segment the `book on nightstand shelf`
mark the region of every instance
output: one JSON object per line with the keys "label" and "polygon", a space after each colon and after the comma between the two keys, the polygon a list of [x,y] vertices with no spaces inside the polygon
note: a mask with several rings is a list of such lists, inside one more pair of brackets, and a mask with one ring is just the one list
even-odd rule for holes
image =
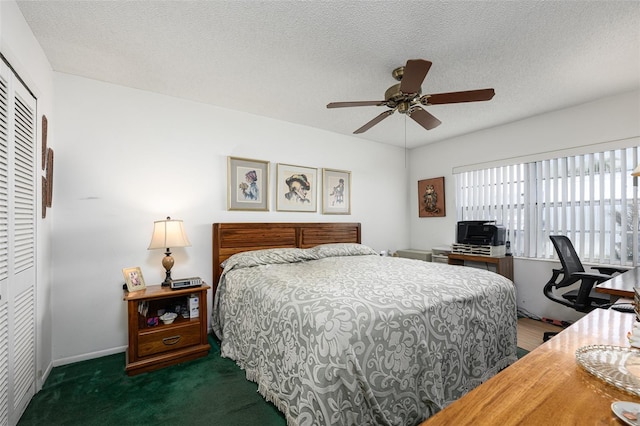
{"label": "book on nightstand shelf", "polygon": [[187,310],[189,314],[189,318],[195,318],[199,317],[199,298],[197,294],[191,294],[187,299]]}

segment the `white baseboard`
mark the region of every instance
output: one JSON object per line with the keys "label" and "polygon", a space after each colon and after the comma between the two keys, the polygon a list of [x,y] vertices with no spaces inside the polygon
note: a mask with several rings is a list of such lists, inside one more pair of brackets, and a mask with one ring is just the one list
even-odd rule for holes
{"label": "white baseboard", "polygon": [[53,361],[53,367],[56,367],[73,363],[92,359],[124,352],[127,350],[127,346],[121,346],[123,347],[118,347],[84,354],[71,357],[64,358]]}

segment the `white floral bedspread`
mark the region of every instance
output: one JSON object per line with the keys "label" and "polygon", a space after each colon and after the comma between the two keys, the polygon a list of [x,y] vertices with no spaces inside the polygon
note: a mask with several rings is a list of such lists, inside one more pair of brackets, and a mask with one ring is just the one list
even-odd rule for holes
{"label": "white floral bedspread", "polygon": [[514,285],[507,279],[489,271],[399,258],[381,257],[365,246],[340,244],[308,249],[279,249],[240,253],[228,259],[215,296],[212,325],[221,342],[221,354],[236,361],[250,380],[258,383],[260,393],[285,413],[289,425],[414,425],[427,418],[516,360],[516,302]]}

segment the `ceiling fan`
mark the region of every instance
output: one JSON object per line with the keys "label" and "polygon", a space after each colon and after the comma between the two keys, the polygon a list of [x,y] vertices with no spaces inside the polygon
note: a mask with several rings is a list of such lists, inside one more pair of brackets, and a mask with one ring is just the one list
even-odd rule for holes
{"label": "ceiling fan", "polygon": [[392,76],[401,83],[391,86],[385,93],[385,100],[378,101],[333,102],[328,104],[326,108],[334,108],[368,106],[386,106],[390,109],[383,112],[352,133],[356,134],[363,133],[397,111],[402,114],[406,114],[424,128],[429,131],[441,124],[439,120],[420,106],[426,106],[444,104],[483,101],[491,100],[495,93],[493,88],[456,92],[421,95],[421,85],[427,74],[432,64],[430,61],[419,59],[407,60],[406,65],[393,69]]}

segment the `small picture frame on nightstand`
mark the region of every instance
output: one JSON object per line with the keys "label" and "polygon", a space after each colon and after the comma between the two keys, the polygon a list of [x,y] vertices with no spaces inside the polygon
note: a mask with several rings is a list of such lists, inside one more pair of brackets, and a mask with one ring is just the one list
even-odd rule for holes
{"label": "small picture frame on nightstand", "polygon": [[140,267],[131,267],[129,268],[123,268],[122,272],[129,292],[138,291],[144,289],[146,287],[142,273]]}

